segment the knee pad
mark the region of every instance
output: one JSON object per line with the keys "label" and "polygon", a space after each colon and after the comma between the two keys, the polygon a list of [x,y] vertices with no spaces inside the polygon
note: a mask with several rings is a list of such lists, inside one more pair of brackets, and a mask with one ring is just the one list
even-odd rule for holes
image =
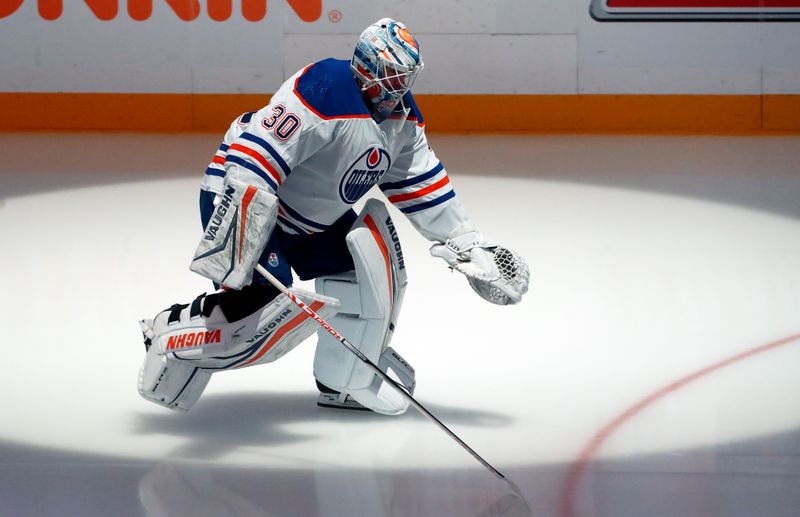
{"label": "knee pad", "polygon": [[[368,202],[346,237],[347,246],[353,258],[355,270],[344,274],[320,277],[316,281],[316,289],[318,293],[338,299],[342,304],[340,312],[329,322],[373,362],[412,392],[414,387],[414,370],[389,346],[397,322],[407,281],[402,252],[395,228],[384,204],[374,199]],[[351,395],[357,402],[380,413],[399,414],[407,409],[408,403],[370,369],[325,331],[320,331],[314,362],[314,372],[317,380],[331,389]]]}
{"label": "knee pad", "polygon": [[[319,325],[285,295],[278,295],[247,316],[229,322],[223,311],[226,303],[220,304],[216,294],[208,297],[204,293],[189,305],[175,305],[157,315],[155,320],[140,320],[148,352],[139,373],[138,389],[141,395],[148,400],[172,409],[189,410],[201,395],[212,373],[270,362],[277,360],[315,332]],[[323,318],[330,318],[339,308],[338,300],[297,289],[292,291]],[[228,314],[236,314],[229,307]]]}

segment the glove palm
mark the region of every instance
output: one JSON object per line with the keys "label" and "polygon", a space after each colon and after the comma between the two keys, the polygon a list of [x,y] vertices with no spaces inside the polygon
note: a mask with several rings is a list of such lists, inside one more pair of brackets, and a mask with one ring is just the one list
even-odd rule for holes
{"label": "glove palm", "polygon": [[524,259],[511,251],[485,239],[481,233],[474,231],[467,231],[449,238],[443,243],[433,245],[430,250],[431,254],[446,261],[450,267],[465,275],[471,286],[481,297],[495,304],[503,305],[519,303],[528,288],[529,278],[529,269]]}

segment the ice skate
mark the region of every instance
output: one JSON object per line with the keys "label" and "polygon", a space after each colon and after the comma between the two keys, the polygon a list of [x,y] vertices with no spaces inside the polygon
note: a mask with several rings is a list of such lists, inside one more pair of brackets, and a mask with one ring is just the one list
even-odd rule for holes
{"label": "ice skate", "polygon": [[362,405],[346,394],[334,390],[316,381],[317,386],[320,392],[317,403],[319,407],[350,410],[365,411],[371,411],[370,409]]}

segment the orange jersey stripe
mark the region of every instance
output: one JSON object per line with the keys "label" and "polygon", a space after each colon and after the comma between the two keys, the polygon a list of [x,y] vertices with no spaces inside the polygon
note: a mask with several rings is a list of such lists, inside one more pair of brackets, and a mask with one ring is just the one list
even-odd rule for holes
{"label": "orange jersey stripe", "polygon": [[254,150],[238,144],[232,144],[228,150],[235,150],[244,153],[258,161],[270,174],[275,180],[278,185],[282,185],[282,181],[280,175],[272,165],[260,154]]}
{"label": "orange jersey stripe", "polygon": [[388,200],[393,203],[400,202],[421,197],[427,194],[435,191],[449,183],[449,177],[445,176],[443,179],[425,188],[415,192],[405,194],[401,194],[388,197]]}

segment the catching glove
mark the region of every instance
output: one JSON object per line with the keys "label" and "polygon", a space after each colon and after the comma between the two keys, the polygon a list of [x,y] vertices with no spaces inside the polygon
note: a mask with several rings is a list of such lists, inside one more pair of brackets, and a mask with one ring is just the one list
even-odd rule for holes
{"label": "catching glove", "polygon": [[449,266],[465,275],[474,291],[492,303],[500,305],[516,304],[520,302],[523,294],[527,293],[530,273],[528,266],[524,259],[512,251],[485,239],[481,233],[473,230],[458,229],[443,243],[434,244],[430,250],[431,255],[441,258],[447,262]]}

